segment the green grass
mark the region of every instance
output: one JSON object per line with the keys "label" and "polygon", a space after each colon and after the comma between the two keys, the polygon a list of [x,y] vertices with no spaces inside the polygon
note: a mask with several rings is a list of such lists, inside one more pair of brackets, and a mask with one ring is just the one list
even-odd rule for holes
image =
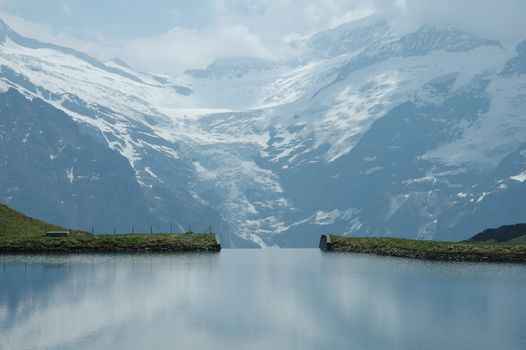
{"label": "green grass", "polygon": [[122,235],[94,235],[80,231],[73,231],[70,237],[53,238],[45,236],[45,232],[56,230],[64,232],[64,228],[35,219],[26,216],[4,205],[0,205],[0,252],[19,252],[23,253],[54,252],[168,252],[191,251],[216,251],[220,249],[216,241],[215,235],[190,233],[184,234],[144,234]]}
{"label": "green grass", "polygon": [[5,205],[0,204],[0,237],[7,235],[25,234],[28,235],[38,235],[48,231],[52,231],[56,230],[61,231],[65,230],[64,228],[39,220],[27,216]]}
{"label": "green grass", "polygon": [[526,235],[522,235],[524,236],[517,237],[509,241],[509,243],[514,243],[512,244],[521,243],[526,243]]}
{"label": "green grass", "polygon": [[70,237],[52,238],[41,235],[10,235],[0,236],[0,252],[119,252],[168,252],[191,251],[215,251],[219,250],[216,240],[214,235],[202,234],[161,234],[107,235],[95,235],[79,233],[73,233]]}
{"label": "green grass", "polygon": [[526,262],[526,243],[510,244],[482,243],[461,242],[457,243],[450,242],[422,241],[404,239],[388,238],[355,238],[330,235],[331,241],[331,251],[340,252],[351,252],[418,259],[433,260],[468,261],[516,262]]}

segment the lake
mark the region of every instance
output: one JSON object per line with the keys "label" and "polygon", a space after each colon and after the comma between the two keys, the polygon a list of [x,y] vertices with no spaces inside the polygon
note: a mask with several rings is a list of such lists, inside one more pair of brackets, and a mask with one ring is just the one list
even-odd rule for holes
{"label": "lake", "polygon": [[325,253],[315,249],[295,250],[268,249],[264,250],[225,250],[216,254],[21,256],[0,256],[0,349],[312,349],[526,349],[526,265],[439,263],[361,255]]}

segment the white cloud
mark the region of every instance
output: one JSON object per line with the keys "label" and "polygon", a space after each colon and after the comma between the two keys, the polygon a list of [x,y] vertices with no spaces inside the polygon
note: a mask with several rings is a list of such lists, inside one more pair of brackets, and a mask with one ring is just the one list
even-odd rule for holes
{"label": "white cloud", "polygon": [[84,32],[84,35],[90,40],[82,40],[66,32],[57,32],[49,25],[25,20],[25,19],[19,16],[8,13],[4,11],[0,11],[0,17],[14,30],[18,33],[25,36],[36,39],[43,42],[55,44],[72,48],[104,60],[114,58],[119,51],[119,43],[114,42],[99,32]]}
{"label": "white cloud", "polygon": [[526,39],[526,1],[522,0],[440,0],[404,0],[400,4],[400,18],[407,23],[430,23],[440,25],[451,25],[477,34],[484,37],[497,39],[509,44],[516,44],[517,41]]}
{"label": "white cloud", "polygon": [[520,39],[526,39],[526,22],[523,17],[526,12],[526,1],[522,0],[470,0],[287,0],[209,0],[206,9],[211,12],[212,21],[207,27],[196,31],[190,31],[183,28],[175,28],[163,35],[133,41],[124,47],[123,56],[137,65],[156,70],[160,69],[172,73],[193,67],[201,67],[209,63],[215,58],[223,56],[253,56],[269,58],[286,58],[295,54],[301,40],[318,31],[334,27],[343,23],[361,18],[373,13],[380,13],[396,22],[401,31],[413,30],[425,23],[441,25],[450,25],[473,32],[485,37],[498,39],[514,46]]}
{"label": "white cloud", "polygon": [[121,56],[131,63],[140,66],[149,71],[156,72],[165,72],[173,74],[181,73],[184,69],[199,67],[204,67],[216,58],[223,56],[251,56],[269,58],[274,58],[272,53],[262,41],[261,37],[251,31],[243,25],[232,25],[228,26],[209,27],[199,30],[176,27],[164,34],[150,38],[144,38],[133,40],[124,45],[121,50]]}
{"label": "white cloud", "polygon": [[297,43],[317,31],[333,27],[345,22],[363,17],[373,12],[372,7],[359,1],[337,0],[324,1],[314,0],[297,1],[291,0],[275,0],[271,2],[260,0],[210,0],[205,8],[212,13],[213,20],[204,28],[192,30],[178,27],[172,29],[166,33],[155,37],[135,39],[125,45],[122,49],[121,56],[134,65],[150,71],[161,71],[173,74],[177,74],[189,68],[203,68],[218,57],[246,56],[273,59],[286,59],[296,54],[299,48]]}
{"label": "white cloud", "polygon": [[329,23],[331,28],[333,28],[345,23],[351,22],[368,16],[374,14],[375,10],[371,7],[364,6],[366,7],[359,8],[355,10],[335,14],[331,19]]}
{"label": "white cloud", "polygon": [[[395,0],[210,0],[204,6],[193,10],[206,13],[207,23],[192,29],[179,26],[154,36],[131,39],[126,42],[116,42],[99,33],[83,33],[84,40],[67,33],[56,33],[49,26],[32,23],[15,16],[6,19],[17,30],[26,35],[72,47],[105,59],[118,56],[143,70],[176,74],[189,68],[204,67],[218,57],[235,56],[252,56],[274,59],[283,59],[296,55],[302,47],[301,41],[320,30],[331,28],[346,22],[358,19],[372,13],[380,13],[394,21],[402,31],[412,30],[425,23],[456,26],[488,38],[498,39],[511,46],[526,38],[526,22],[523,17],[526,12],[526,1],[522,0]],[[176,19],[186,16],[175,9],[168,9]],[[71,7],[62,8],[63,12],[71,12]],[[7,1],[0,0],[0,6]]]}

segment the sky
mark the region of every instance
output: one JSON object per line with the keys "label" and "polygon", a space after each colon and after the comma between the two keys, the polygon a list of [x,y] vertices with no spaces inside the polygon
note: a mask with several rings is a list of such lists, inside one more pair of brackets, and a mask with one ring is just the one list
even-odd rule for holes
{"label": "sky", "polygon": [[78,49],[103,60],[108,60],[117,57],[144,71],[177,75],[190,68],[204,68],[216,58],[241,56],[279,60],[293,57],[301,52],[303,40],[318,31],[333,28],[344,23],[377,13],[392,19],[402,31],[416,28],[424,23],[455,26],[482,36],[500,40],[509,45],[514,45],[520,40],[526,39],[526,0],[190,0],[150,0],[146,1],[116,0],[0,0],[0,17],[17,31],[24,35]]}

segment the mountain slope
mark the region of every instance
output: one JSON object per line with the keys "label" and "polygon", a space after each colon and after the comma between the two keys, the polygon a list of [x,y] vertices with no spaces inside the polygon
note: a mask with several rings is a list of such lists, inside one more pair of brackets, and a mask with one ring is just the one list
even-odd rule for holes
{"label": "mountain slope", "polygon": [[33,216],[41,217],[68,227],[94,228],[99,232],[112,232],[114,227],[127,230],[135,223],[144,227],[160,223],[150,215],[133,170],[126,159],[86,134],[89,130],[84,131],[65,114],[42,101],[37,99],[30,101],[15,90],[11,89],[0,95],[0,113],[2,117],[2,123],[0,127],[0,157],[3,165],[0,169],[0,177],[2,185],[1,197],[6,199],[9,204]]}
{"label": "mountain slope", "polygon": [[526,224],[517,224],[515,225],[508,225],[493,229],[488,229],[476,235],[469,239],[469,241],[478,242],[486,242],[509,243],[517,243],[526,241]]}
{"label": "mountain slope", "polygon": [[39,220],[27,216],[5,205],[0,204],[0,235],[26,234],[30,235],[41,234],[48,231],[57,230],[64,230],[64,228]]}

